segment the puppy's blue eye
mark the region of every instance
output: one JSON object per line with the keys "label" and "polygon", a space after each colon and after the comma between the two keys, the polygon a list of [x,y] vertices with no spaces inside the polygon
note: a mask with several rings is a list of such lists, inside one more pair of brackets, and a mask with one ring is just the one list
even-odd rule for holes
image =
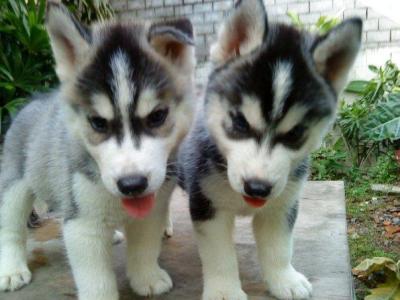
{"label": "puppy's blue eye", "polygon": [[233,129],[238,132],[242,133],[246,133],[250,130],[250,126],[248,122],[244,116],[241,112],[236,112],[238,113],[231,113],[231,114]]}
{"label": "puppy's blue eye", "polygon": [[165,121],[168,115],[169,109],[167,108],[163,108],[165,109],[159,109],[154,111],[147,116],[146,122],[148,127],[151,128],[155,128],[159,127],[164,124]]}
{"label": "puppy's blue eye", "polygon": [[100,117],[94,116],[90,117],[88,117],[88,120],[92,128],[96,131],[100,133],[106,133],[108,129],[108,123],[106,119]]}

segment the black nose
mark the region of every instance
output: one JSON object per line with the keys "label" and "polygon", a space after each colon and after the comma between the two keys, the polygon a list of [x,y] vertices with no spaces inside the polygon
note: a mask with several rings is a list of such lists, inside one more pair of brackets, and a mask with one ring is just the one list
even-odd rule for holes
{"label": "black nose", "polygon": [[138,175],[132,175],[134,176],[129,176],[121,178],[117,182],[118,189],[125,195],[130,195],[139,194],[146,190],[148,186],[148,181],[146,177]]}
{"label": "black nose", "polygon": [[252,197],[257,197],[262,198],[266,197],[270,194],[272,187],[272,185],[267,182],[255,179],[250,179],[252,180],[246,180],[244,183],[244,189],[247,195],[248,195]]}

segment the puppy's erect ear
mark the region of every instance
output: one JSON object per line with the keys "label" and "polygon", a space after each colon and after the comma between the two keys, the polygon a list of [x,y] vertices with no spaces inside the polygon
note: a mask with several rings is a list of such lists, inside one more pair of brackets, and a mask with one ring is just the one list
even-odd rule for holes
{"label": "puppy's erect ear", "polygon": [[179,69],[186,70],[191,72],[194,67],[195,62],[194,41],[193,28],[189,19],[182,19],[160,22],[153,23],[149,29],[148,37],[150,45],[163,57],[169,62]]}
{"label": "puppy's erect ear", "polygon": [[70,79],[84,60],[85,55],[89,48],[89,44],[91,41],[91,33],[89,29],[78,22],[72,14],[70,14],[66,7],[58,3],[49,1],[47,6],[46,25],[50,38],[52,48],[56,63],[56,72],[61,82],[62,81],[66,81]]}
{"label": "puppy's erect ear", "polygon": [[353,18],[344,21],[325,35],[317,39],[313,46],[312,53],[315,64],[318,72],[331,83],[336,92],[339,93],[343,90],[347,81],[348,74],[355,60],[361,44],[362,22],[360,18]]}
{"label": "puppy's erect ear", "polygon": [[259,46],[260,46],[268,31],[267,14],[262,0],[239,0],[235,5],[235,7],[232,13],[221,27],[219,31],[217,42],[211,47],[210,53],[210,57],[213,62],[217,64],[221,64],[233,57],[247,54]]}

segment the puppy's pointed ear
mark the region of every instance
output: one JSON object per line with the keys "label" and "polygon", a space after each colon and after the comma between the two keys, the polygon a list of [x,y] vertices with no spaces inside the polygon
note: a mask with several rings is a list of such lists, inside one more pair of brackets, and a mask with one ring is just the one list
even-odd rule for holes
{"label": "puppy's pointed ear", "polygon": [[47,6],[46,25],[50,38],[52,48],[56,63],[56,72],[61,82],[62,81],[68,81],[74,74],[83,61],[86,54],[89,48],[89,44],[91,41],[91,33],[89,29],[78,22],[72,14],[70,14],[66,7],[59,3],[49,1]]}
{"label": "puppy's pointed ear", "polygon": [[221,64],[233,57],[247,54],[262,44],[263,40],[267,33],[268,29],[267,14],[262,0],[239,0],[235,5],[235,7],[232,13],[220,28],[217,41],[211,48],[210,53],[210,57],[213,62],[217,64]]}
{"label": "puppy's pointed ear", "polygon": [[194,68],[195,61],[194,40],[193,27],[189,19],[184,18],[182,19],[153,23],[149,28],[148,39],[151,46],[163,57],[170,63],[179,69],[190,71]]}
{"label": "puppy's pointed ear", "polygon": [[316,40],[313,46],[312,53],[317,70],[333,87],[338,94],[343,90],[347,81],[348,74],[355,60],[361,45],[362,21],[358,18],[351,18],[353,19],[346,20],[334,28],[325,35]]}

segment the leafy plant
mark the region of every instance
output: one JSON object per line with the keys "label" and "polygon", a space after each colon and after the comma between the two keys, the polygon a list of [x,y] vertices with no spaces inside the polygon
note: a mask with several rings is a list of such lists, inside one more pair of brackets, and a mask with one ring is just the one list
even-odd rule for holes
{"label": "leafy plant", "polygon": [[362,129],[361,138],[365,140],[370,140],[375,142],[379,142],[384,140],[388,140],[393,141],[400,139],[400,92],[395,94],[390,94],[385,102],[378,103],[375,107],[375,109],[366,119],[365,124],[363,124]]}
{"label": "leafy plant", "polygon": [[362,262],[352,270],[353,274],[357,276],[361,280],[365,282],[372,287],[370,291],[372,293],[366,297],[365,300],[381,300],[385,299],[390,300],[396,300],[400,299],[400,261],[396,263],[396,262],[389,258],[383,257],[375,257],[371,259],[367,259]]}
{"label": "leafy plant", "polygon": [[347,86],[347,91],[358,95],[358,99],[351,103],[342,102],[338,116],[337,125],[345,141],[348,150],[352,157],[352,162],[361,167],[369,159],[373,153],[376,158],[388,149],[393,147],[393,143],[399,139],[400,135],[400,106],[399,102],[400,88],[400,69],[393,63],[389,60],[383,67],[369,66],[370,70],[374,72],[375,76],[369,81],[353,81]]}
{"label": "leafy plant", "polygon": [[107,0],[62,0],[63,4],[67,6],[71,12],[75,14],[81,21],[86,23],[90,23],[94,21],[103,21],[108,19],[112,17],[114,13],[110,5]]}
{"label": "leafy plant", "polygon": [[302,30],[305,29],[311,31],[317,32],[322,35],[325,34],[334,27],[340,23],[340,19],[336,17],[326,16],[321,16],[317,21],[315,24],[308,26],[305,25],[301,20],[298,14],[292,11],[288,11],[287,15],[290,19],[292,24],[296,27]]}
{"label": "leafy plant", "polygon": [[[11,119],[16,113],[28,100],[30,95],[35,92],[47,91],[58,82],[53,67],[53,60],[48,36],[44,24],[45,18],[46,0],[0,0],[0,134],[4,133],[8,126]],[[63,0],[69,9],[79,17],[82,21],[87,23],[97,20],[103,20],[113,15],[112,9],[105,0]]]}
{"label": "leafy plant", "polygon": [[317,151],[313,153],[312,158],[312,173],[311,175],[314,180],[337,180],[342,178],[347,174],[348,168],[346,165],[347,154],[341,149],[341,145],[334,147],[322,147]]}
{"label": "leafy plant", "polygon": [[0,9],[0,133],[5,131],[1,125],[7,125],[10,121],[10,119],[23,104],[26,103],[28,95],[35,91],[42,91],[47,89],[57,81],[53,68],[53,62],[48,37],[43,24],[45,16],[45,0],[7,0],[1,2]]}

